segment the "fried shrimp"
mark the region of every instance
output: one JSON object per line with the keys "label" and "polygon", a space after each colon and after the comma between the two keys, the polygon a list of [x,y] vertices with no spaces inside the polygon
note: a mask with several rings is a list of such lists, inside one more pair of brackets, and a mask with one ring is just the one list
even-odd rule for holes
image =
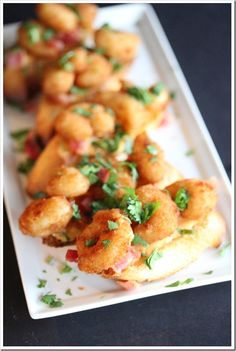
{"label": "fried shrimp", "polygon": [[35,200],[28,206],[26,208],[19,220],[19,225],[21,230],[24,234],[29,235],[36,237],[44,237],[59,231],[63,230],[67,225],[72,217],[73,213],[71,205],[68,200],[64,197],[60,196],[55,196],[55,197],[39,199],[40,200]]}
{"label": "fried shrimp", "polygon": [[57,173],[49,182],[46,188],[46,192],[51,196],[57,196],[76,197],[84,194],[88,191],[90,184],[88,178],[83,175],[79,170],[73,167],[64,167],[64,166],[59,169]]}
{"label": "fried shrimp", "polygon": [[170,185],[165,189],[169,191],[172,198],[175,202],[181,211],[181,215],[183,218],[197,220],[205,216],[214,209],[217,201],[217,196],[212,185],[208,182],[194,179],[183,179],[185,180],[180,180]]}
{"label": "fried shrimp", "polygon": [[49,26],[57,31],[66,32],[74,30],[78,26],[79,20],[78,15],[69,8],[62,4],[48,3],[37,4],[36,11],[38,16],[42,22]]}
{"label": "fried shrimp", "polygon": [[82,3],[80,4],[74,4],[74,5],[78,10],[80,22],[80,26],[89,31],[91,31],[93,26],[93,23],[96,17],[97,11],[97,7],[95,4],[87,3]]}
{"label": "fried shrimp", "polygon": [[128,62],[134,59],[137,53],[138,48],[140,41],[137,35],[131,33],[123,32],[112,30],[106,28],[102,28],[97,30],[95,34],[95,42],[97,47],[104,49],[107,56],[114,58],[122,62]]}
{"label": "fried shrimp", "polygon": [[159,182],[164,176],[166,171],[166,167],[164,159],[164,155],[162,150],[156,143],[151,141],[148,137],[146,133],[142,133],[136,137],[134,142],[133,149],[132,153],[130,157],[132,161],[136,163],[140,177],[141,184],[146,184]]}
{"label": "fried shrimp", "polygon": [[60,69],[55,68],[50,70],[45,74],[42,85],[43,91],[46,95],[55,95],[59,94],[66,93],[70,90],[73,85],[74,80],[75,76],[73,72],[67,71]]}
{"label": "fried shrimp", "polygon": [[77,75],[76,80],[76,85],[77,85],[84,88],[95,88],[100,86],[101,85],[108,79],[112,72],[112,64],[104,57],[100,55],[95,53],[92,53],[88,55],[87,64],[88,62],[86,69],[82,72]]}
{"label": "fried shrimp", "polygon": [[115,122],[113,116],[108,112],[107,112],[103,106],[95,104],[83,103],[79,103],[71,106],[67,109],[62,112],[57,118],[55,122],[55,129],[60,135],[66,139],[79,140],[84,140],[94,135],[100,137],[107,136],[111,134],[114,130],[115,126]]}
{"label": "fried shrimp", "polygon": [[88,54],[86,50],[82,48],[78,48],[73,50],[74,55],[69,59],[69,62],[72,63],[74,71],[77,73],[82,72],[87,68],[88,64]]}
{"label": "fried shrimp", "polygon": [[99,211],[94,215],[92,223],[88,225],[85,229],[79,236],[77,240],[78,260],[78,265],[81,270],[90,273],[97,273],[99,274],[115,265],[125,256],[126,256],[133,238],[133,232],[129,222],[119,209],[113,209],[111,210],[105,210]]}
{"label": "fried shrimp", "polygon": [[179,210],[168,194],[162,191],[155,185],[149,184],[140,187],[136,189],[136,193],[140,201],[144,204],[152,202],[159,202],[159,207],[156,211],[150,218],[146,223],[140,224],[134,226],[134,232],[139,234],[143,239],[150,243],[160,240],[168,236],[174,232],[178,225]]}

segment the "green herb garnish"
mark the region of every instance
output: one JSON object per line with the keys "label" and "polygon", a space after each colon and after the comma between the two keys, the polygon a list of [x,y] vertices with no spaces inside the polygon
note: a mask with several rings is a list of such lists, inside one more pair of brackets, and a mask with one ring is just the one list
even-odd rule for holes
{"label": "green herb garnish", "polygon": [[128,167],[130,169],[131,175],[133,181],[136,182],[139,176],[138,172],[136,167],[137,167],[135,163],[130,162],[126,161],[124,161],[120,163],[122,164],[120,165]]}
{"label": "green herb garnish", "polygon": [[32,168],[35,162],[34,160],[27,158],[29,159],[27,159],[19,164],[18,169],[19,172],[24,174],[28,174]]}
{"label": "green herb garnish", "polygon": [[48,256],[47,257],[45,260],[46,263],[50,265],[53,265],[55,261],[55,259],[50,255]]}
{"label": "green herb garnish", "polygon": [[88,89],[77,87],[78,86],[74,86],[70,89],[70,93],[73,94],[83,95],[86,94],[87,90]]}
{"label": "green herb garnish", "polygon": [[79,11],[77,7],[73,4],[65,4],[68,8],[74,12],[78,18],[80,18]]}
{"label": "green herb garnish", "polygon": [[115,135],[111,138],[106,138],[95,141],[92,143],[94,146],[104,150],[110,153],[116,152],[119,147],[120,142],[126,133],[118,127],[116,129]]}
{"label": "green herb garnish", "polygon": [[46,280],[40,279],[39,278],[39,282],[37,286],[38,288],[42,288],[46,286],[47,282]]}
{"label": "green herb garnish", "polygon": [[150,218],[160,207],[160,202],[155,202],[151,203],[148,203],[144,204],[141,214],[141,223],[143,223],[147,222]]}
{"label": "green herb garnish", "polygon": [[72,271],[72,268],[66,263],[65,262],[60,270],[60,273],[63,274],[68,273]]}
{"label": "green herb garnish", "polygon": [[30,44],[34,44],[40,41],[41,39],[40,31],[38,25],[34,23],[29,22],[25,22],[24,24],[23,22],[23,27],[26,29],[28,38]]}
{"label": "green herb garnish", "polygon": [[72,294],[71,289],[68,288],[65,292],[66,295],[72,296]]}
{"label": "green herb garnish", "polygon": [[60,299],[56,297],[56,294],[51,294],[47,293],[49,294],[44,295],[41,297],[41,301],[46,304],[51,308],[61,307],[63,304],[64,303]]}
{"label": "green herb garnish", "polygon": [[71,280],[71,281],[75,281],[78,277],[79,276],[74,276]]}
{"label": "green herb garnish", "polygon": [[95,239],[89,239],[85,241],[85,245],[86,247],[90,247],[94,246],[97,242],[99,240]]}
{"label": "green herb garnish", "polygon": [[112,197],[113,196],[115,195],[116,191],[118,188],[117,180],[118,176],[117,177],[117,173],[114,169],[110,171],[110,175],[108,181],[104,184],[103,184],[102,188],[105,193]]}
{"label": "green herb garnish", "polygon": [[109,23],[105,23],[100,27],[103,29],[112,30],[112,28]]}
{"label": "green herb garnish", "polygon": [[183,235],[193,234],[195,232],[191,229],[185,229],[177,228],[178,233],[179,233]]}
{"label": "green herb garnish", "polygon": [[171,99],[174,99],[172,100],[176,99],[176,92],[173,91],[169,93]]}
{"label": "green herb garnish", "polygon": [[81,216],[78,205],[75,203],[73,205],[72,203],[73,214],[73,218],[78,220],[81,219]]}
{"label": "green herb garnish", "polygon": [[17,143],[17,151],[23,151],[24,149],[25,142],[28,134],[30,130],[28,129],[23,129],[11,133],[10,135]]}
{"label": "green herb garnish", "polygon": [[191,283],[194,279],[192,278],[187,278],[186,280],[182,281],[182,282],[178,280],[179,281],[175,281],[175,282],[165,286],[166,287],[177,287],[177,286]]}
{"label": "green herb garnish", "polygon": [[157,155],[158,154],[158,150],[157,149],[154,145],[147,145],[147,148],[146,146],[145,151],[149,154],[153,155]]}
{"label": "green herb garnish", "polygon": [[201,274],[208,275],[209,275],[213,273],[213,270],[208,271]]}
{"label": "green herb garnish", "polygon": [[55,36],[55,30],[51,29],[52,28],[48,28],[46,29],[45,29],[42,36],[43,38],[43,40],[47,41],[51,39]]}
{"label": "green herb garnish", "polygon": [[32,195],[33,200],[34,199],[40,199],[48,197],[47,196],[47,194],[43,192],[38,192]]}
{"label": "green herb garnish", "polygon": [[184,211],[187,208],[190,197],[186,189],[182,188],[180,188],[177,192],[175,196],[175,200],[174,200],[180,211]]}
{"label": "green herb garnish", "polygon": [[152,253],[145,261],[145,262],[149,269],[153,269],[154,265],[155,265],[156,261],[162,257],[162,254],[160,253],[155,249]]}
{"label": "green herb garnish", "polygon": [[104,48],[96,48],[95,47],[94,52],[101,55],[104,55],[106,51]]}
{"label": "green herb garnish", "polygon": [[133,97],[134,98],[146,105],[146,104],[150,104],[153,100],[153,96],[147,91],[147,89],[135,87],[131,87],[127,89],[127,93]]}
{"label": "green herb garnish", "polygon": [[110,244],[111,241],[108,239],[104,239],[103,241],[102,239],[102,243],[105,248],[107,248]]}
{"label": "green herb garnish", "polygon": [[83,108],[79,107],[75,107],[72,112],[76,113],[77,114],[81,115],[85,117],[89,117],[91,116],[91,112]]}
{"label": "green herb garnish", "polygon": [[127,137],[125,141],[124,150],[125,153],[129,155],[130,154],[132,153],[133,144],[133,140],[131,138]]}
{"label": "green herb garnish", "polygon": [[188,156],[192,156],[195,152],[194,149],[190,149],[185,152],[185,156],[190,157]]}
{"label": "green herb garnish", "polygon": [[137,234],[134,234],[134,237],[132,241],[132,245],[141,245],[145,247],[148,247],[149,245],[142,237]]}
{"label": "green herb garnish", "polygon": [[151,92],[155,95],[157,95],[157,96],[161,94],[164,89],[165,91],[165,87],[164,83],[161,82],[157,84],[151,88]]}
{"label": "green herb garnish", "polygon": [[71,71],[75,68],[74,67],[73,63],[69,62],[70,59],[75,55],[74,51],[70,51],[68,52],[61,57],[58,61],[58,65],[62,68],[66,70]]}
{"label": "green herb garnish", "polygon": [[107,222],[108,228],[110,231],[117,229],[119,226],[119,224],[113,221],[108,220]]}
{"label": "green herb garnish", "polygon": [[120,62],[113,58],[110,58],[109,61],[111,62],[113,70],[113,72],[117,72],[121,70],[123,68],[123,64],[120,63]]}
{"label": "green herb garnish", "polygon": [[44,273],[48,273],[47,272],[45,269],[41,271]]}

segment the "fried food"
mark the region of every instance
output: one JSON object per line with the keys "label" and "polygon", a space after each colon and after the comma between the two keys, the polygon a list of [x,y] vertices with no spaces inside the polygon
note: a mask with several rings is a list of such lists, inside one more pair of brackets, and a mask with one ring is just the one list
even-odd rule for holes
{"label": "fried food", "polygon": [[75,76],[73,72],[55,68],[46,72],[46,76],[43,80],[42,88],[44,93],[47,95],[59,95],[57,94],[67,93],[72,87],[74,82]]}
{"label": "fried food", "polygon": [[[99,211],[94,215],[92,223],[88,225],[85,229],[79,236],[77,240],[78,260],[78,265],[81,270],[90,273],[100,273],[111,268],[120,261],[122,257],[126,255],[133,237],[132,229],[129,222],[118,209],[114,209],[108,210]],[[109,223],[113,224],[114,229],[109,229]]]}
{"label": "fried food", "polygon": [[151,217],[148,221],[142,224],[138,224],[133,227],[134,232],[139,234],[143,239],[150,243],[160,240],[172,234],[176,229],[178,225],[179,211],[176,205],[172,200],[168,194],[160,190],[156,185],[149,184],[140,187],[136,189],[136,193],[140,201],[144,204],[155,202],[159,202],[159,207],[156,211]]}
{"label": "fried food", "polygon": [[212,185],[208,182],[195,179],[183,179],[185,180],[180,180],[168,186],[166,189],[170,194],[173,199],[179,206],[181,211],[181,215],[183,218],[190,219],[198,220],[206,216],[215,208],[217,200],[217,196],[215,191]]}
{"label": "fried food", "polygon": [[59,196],[55,196],[55,197],[39,199],[34,201],[28,206],[26,208],[19,220],[20,229],[24,234],[39,237],[44,237],[59,231],[63,230],[67,225],[72,217],[73,213],[70,202],[65,197]]}
{"label": "fried food", "polygon": [[90,183],[87,177],[84,176],[79,170],[74,167],[68,167],[62,166],[58,171],[54,177],[50,180],[46,188],[47,194],[51,196],[65,196],[69,198],[77,197],[86,193],[90,187]]}

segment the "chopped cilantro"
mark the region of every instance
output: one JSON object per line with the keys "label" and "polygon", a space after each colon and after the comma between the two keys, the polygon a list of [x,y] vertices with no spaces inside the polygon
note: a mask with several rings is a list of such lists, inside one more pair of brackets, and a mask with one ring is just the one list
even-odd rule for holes
{"label": "chopped cilantro", "polygon": [[132,245],[141,245],[145,247],[148,247],[149,244],[140,236],[138,234],[134,234],[134,237],[132,241]]}
{"label": "chopped cilantro", "polygon": [[123,68],[123,64],[116,60],[117,59],[111,58],[109,60],[111,63],[113,68],[113,72],[117,72],[121,70]]}
{"label": "chopped cilantro", "polygon": [[40,199],[48,197],[47,196],[47,194],[43,192],[38,192],[32,195],[33,200],[34,199]]}
{"label": "chopped cilantro", "polygon": [[105,248],[107,248],[110,244],[111,241],[108,239],[104,239],[103,241],[102,239],[102,243]]}
{"label": "chopped cilantro", "polygon": [[112,28],[109,23],[105,23],[100,27],[103,29],[111,30]]}
{"label": "chopped cilantro", "polygon": [[165,87],[164,83],[161,82],[157,84],[151,88],[151,92],[155,95],[158,95],[156,96],[160,95],[165,88]]}
{"label": "chopped cilantro", "polygon": [[209,275],[213,273],[213,270],[208,271],[201,274],[208,275]]}
{"label": "chopped cilantro", "polygon": [[71,71],[74,69],[74,65],[70,62],[68,61],[73,57],[74,57],[75,54],[74,51],[70,51],[66,53],[63,56],[62,55],[58,61],[58,65],[62,68],[66,70]]}
{"label": "chopped cilantro", "polygon": [[153,269],[154,265],[155,265],[156,261],[162,257],[162,254],[160,253],[155,249],[151,254],[145,261],[145,262],[149,269]]}
{"label": "chopped cilantro", "polygon": [[117,173],[115,170],[111,170],[110,173],[110,175],[108,181],[104,184],[103,184],[102,188],[105,193],[111,196],[114,196],[117,189],[118,188],[117,179],[118,178]]}
{"label": "chopped cilantro", "polygon": [[41,301],[46,304],[51,308],[61,307],[63,304],[64,303],[60,299],[56,297],[56,294],[48,294],[50,293],[46,294],[41,297]]}
{"label": "chopped cilantro", "polygon": [[125,141],[124,150],[125,153],[129,155],[130,154],[132,153],[133,144],[133,140],[129,137],[127,137]]}
{"label": "chopped cilantro", "polygon": [[66,295],[72,296],[72,294],[71,289],[68,288],[65,292]]}
{"label": "chopped cilantro", "polygon": [[152,96],[146,89],[142,88],[135,87],[131,87],[127,89],[127,93],[139,101],[146,105],[147,104],[151,103],[153,101],[153,97]]}
{"label": "chopped cilantro", "polygon": [[47,41],[51,39],[52,39],[52,38],[55,34],[55,30],[54,30],[50,28],[46,28],[43,33],[42,38],[43,36],[43,40]]}
{"label": "chopped cilantro", "polygon": [[72,86],[71,90],[70,88],[70,93],[73,94],[83,95],[86,94],[87,90],[88,89],[78,87],[76,86]]}
{"label": "chopped cilantro", "polygon": [[79,276],[76,276],[72,277],[71,281],[75,281],[78,277]]}
{"label": "chopped cilantro", "polygon": [[78,205],[75,203],[73,205],[72,203],[73,214],[73,218],[78,220],[81,219],[81,216]]}
{"label": "chopped cilantro", "polygon": [[191,283],[194,279],[192,278],[187,278],[185,281],[181,282],[181,285],[187,284]]}
{"label": "chopped cilantro", "polygon": [[187,208],[190,197],[186,189],[182,188],[180,188],[177,192],[174,200],[180,211],[184,211]]}
{"label": "chopped cilantro", "polygon": [[66,263],[64,263],[60,270],[60,272],[61,274],[68,273],[72,271],[72,268]]}
{"label": "chopped cilantro", "polygon": [[47,257],[45,260],[46,263],[50,265],[53,265],[55,261],[55,259],[50,255],[48,256]]}
{"label": "chopped cilantro", "polygon": [[119,226],[119,224],[113,221],[108,220],[107,222],[108,228],[110,231],[117,229]]}
{"label": "chopped cilantro", "polygon": [[157,161],[157,156],[154,156],[150,158],[150,162],[154,162]]}
{"label": "chopped cilantro", "polygon": [[116,152],[118,148],[121,140],[124,137],[125,133],[125,132],[118,127],[116,129],[115,135],[111,138],[106,138],[95,141],[92,143],[94,146],[104,150],[110,153]]}
{"label": "chopped cilantro", "polygon": [[185,152],[185,156],[187,156],[188,157],[193,155],[195,151],[193,150],[195,149],[190,149]]}
{"label": "chopped cilantro", "polygon": [[145,151],[149,154],[153,155],[157,155],[158,154],[158,150],[157,150],[156,146],[152,145],[147,145],[147,148],[146,146]]}
{"label": "chopped cilantro", "polygon": [[136,182],[139,176],[136,166],[136,164],[131,162],[125,161],[121,162],[121,165],[124,166],[125,166],[129,168],[131,172],[131,176],[133,181]]}
{"label": "chopped cilantro", "polygon": [[10,135],[17,143],[17,151],[23,151],[24,149],[25,142],[28,134],[30,130],[28,129],[23,129],[11,133]]}
{"label": "chopped cilantro", "polygon": [[45,269],[41,271],[44,273],[48,273],[47,272]]}
{"label": "chopped cilantro", "polygon": [[104,55],[106,51],[104,48],[96,48],[95,47],[94,52],[101,55]]}
{"label": "chopped cilantro", "polygon": [[47,282],[47,281],[43,279],[39,279],[39,282],[37,286],[38,288],[42,288],[46,286]]}
{"label": "chopped cilantro", "polygon": [[111,108],[107,107],[106,107],[105,110],[106,112],[113,116],[116,114],[114,112]]}
{"label": "chopped cilantro", "polygon": [[185,229],[177,228],[177,231],[181,234],[183,235],[188,234],[192,234],[195,232],[191,229]]}
{"label": "chopped cilantro", "polygon": [[148,203],[144,204],[141,214],[141,223],[143,223],[147,222],[150,218],[160,207],[160,202],[156,201],[158,202]]}
{"label": "chopped cilantro", "polygon": [[83,108],[79,107],[75,107],[73,110],[74,113],[81,115],[85,117],[89,117],[91,116],[91,112]]}
{"label": "chopped cilantro", "polygon": [[35,161],[29,158],[19,164],[18,169],[19,172],[24,174],[28,174],[32,168],[35,162]]}
{"label": "chopped cilantro", "polygon": [[169,94],[171,99],[175,99],[176,97],[176,92],[172,91],[173,92],[169,92],[171,93]]}
{"label": "chopped cilantro", "polygon": [[94,246],[97,242],[97,239],[89,239],[85,241],[85,245],[86,247],[90,247]]}
{"label": "chopped cilantro", "polygon": [[179,281],[175,281],[175,282],[165,286],[166,287],[177,287],[177,286],[191,283],[194,279],[192,278],[187,278],[186,280],[182,281],[182,282],[178,280]]}
{"label": "chopped cilantro", "polygon": [[29,22],[25,22],[24,24],[23,22],[23,27],[26,29],[28,38],[30,44],[34,44],[40,41],[41,39],[41,37],[39,27],[37,24]]}

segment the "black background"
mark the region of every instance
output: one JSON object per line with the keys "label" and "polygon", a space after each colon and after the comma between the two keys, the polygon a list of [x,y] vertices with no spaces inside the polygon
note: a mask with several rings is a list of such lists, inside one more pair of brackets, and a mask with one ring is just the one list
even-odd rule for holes
{"label": "black background", "polygon": [[[164,346],[225,346],[231,344],[230,282],[216,284],[158,296],[121,304],[64,316],[41,320],[32,320],[28,313],[7,219],[5,214],[4,219],[4,346]],[[231,39],[230,35],[231,24],[230,5],[222,4],[155,4],[154,7],[168,37],[185,75],[229,176],[231,172],[230,135],[231,95],[231,64],[230,55]],[[29,18],[33,16],[33,4],[4,4],[4,24]]]}

